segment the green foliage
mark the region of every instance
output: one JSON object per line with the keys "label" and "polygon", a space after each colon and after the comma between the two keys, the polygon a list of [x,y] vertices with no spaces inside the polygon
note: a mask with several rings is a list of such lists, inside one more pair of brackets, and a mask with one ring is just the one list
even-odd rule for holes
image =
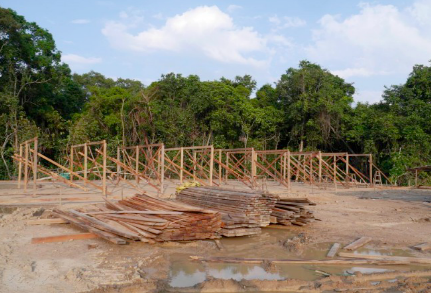
{"label": "green foliage", "polygon": [[277,149],[282,148],[360,153],[373,153],[378,165],[396,181],[403,185],[407,183],[406,168],[431,163],[431,66],[415,65],[405,84],[393,86],[386,89],[381,103],[371,105],[359,103],[353,107],[354,86],[316,64],[302,60],[297,68],[289,68],[274,86],[268,84],[256,89],[256,83],[250,75],[237,76],[232,80],[225,78],[213,81],[201,81],[197,75],[184,76],[172,73],[162,75],[160,79],[147,86],[138,81],[129,79],[112,79],[92,71],[83,75],[71,74],[69,67],[61,62],[61,56],[50,33],[34,23],[28,22],[12,10],[0,8],[0,179],[14,177],[14,165],[10,158],[20,142],[38,135],[43,153],[61,162],[67,145],[107,139],[112,150],[118,145],[133,145],[163,142],[167,147],[212,144],[218,148],[254,147],[258,149]]}

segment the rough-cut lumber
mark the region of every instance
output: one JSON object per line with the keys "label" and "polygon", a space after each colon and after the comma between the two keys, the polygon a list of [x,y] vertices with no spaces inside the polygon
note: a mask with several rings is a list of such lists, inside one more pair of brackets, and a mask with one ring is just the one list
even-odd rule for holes
{"label": "rough-cut lumber", "polygon": [[373,239],[369,237],[361,237],[343,248],[343,249],[348,250],[355,250],[363,246],[368,243]]}
{"label": "rough-cut lumber", "polygon": [[340,257],[349,258],[361,259],[372,260],[383,261],[390,262],[408,264],[431,264],[431,258],[406,257],[396,256],[374,255],[359,254],[353,253],[347,253],[341,252],[338,254]]}
{"label": "rough-cut lumber", "polygon": [[260,227],[268,226],[271,222],[271,213],[276,200],[276,196],[260,191],[248,191],[227,189],[218,187],[192,187],[180,191],[177,195],[177,199],[182,202],[193,205],[218,211],[222,214],[222,226],[221,235],[228,237],[255,235],[261,233]]}
{"label": "rough-cut lumber", "polygon": [[65,224],[69,223],[69,222],[61,218],[50,218],[48,219],[43,219],[29,220],[27,221],[27,225],[42,225],[59,224]]}
{"label": "rough-cut lumber", "polygon": [[328,258],[332,258],[336,255],[338,250],[339,250],[340,246],[340,244],[338,243],[334,243],[329,251],[327,255]]}
{"label": "rough-cut lumber", "polygon": [[72,240],[91,239],[95,238],[99,238],[99,236],[95,234],[91,233],[79,233],[81,234],[62,235],[43,237],[32,238],[31,244],[36,244],[47,243],[56,242],[62,242]]}
{"label": "rough-cut lumber", "polygon": [[431,250],[431,242],[428,242],[424,243],[413,246],[414,249],[422,251],[429,250]]}
{"label": "rough-cut lumber", "polygon": [[221,216],[218,212],[188,205],[180,202],[156,198],[141,194],[128,199],[122,200],[115,202],[105,199],[105,206],[101,205],[88,206],[85,211],[83,210],[55,211],[59,216],[88,231],[92,229],[99,232],[107,233],[104,238],[115,243],[111,237],[121,237],[132,240],[152,243],[166,241],[173,241],[207,239],[216,239],[220,237],[219,232],[221,228]]}
{"label": "rough-cut lumber", "polygon": [[274,207],[272,210],[271,216],[275,217],[278,224],[285,225],[287,226],[292,225],[303,226],[310,222],[315,220],[313,212],[305,208],[308,206],[316,205],[307,198],[279,198],[276,202]]}
{"label": "rough-cut lumber", "polygon": [[213,257],[193,256],[189,256],[192,260],[208,262],[221,263],[235,263],[258,264],[266,263],[281,264],[308,264],[331,265],[371,265],[369,264],[378,265],[402,265],[409,264],[404,261],[393,260],[365,259],[351,259],[353,260],[345,259],[317,260],[288,259],[277,259],[255,258],[246,258],[224,257]]}

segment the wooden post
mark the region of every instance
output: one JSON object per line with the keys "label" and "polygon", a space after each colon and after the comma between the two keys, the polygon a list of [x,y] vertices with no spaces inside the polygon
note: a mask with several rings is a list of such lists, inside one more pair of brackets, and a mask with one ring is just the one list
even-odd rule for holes
{"label": "wooden post", "polygon": [[[20,159],[18,166],[19,164],[18,175],[18,188],[21,188],[22,171],[22,163]],[[21,159],[23,155],[23,148],[21,144],[20,145],[19,150],[19,155]]]}
{"label": "wooden post", "polygon": [[136,146],[135,149],[135,169],[136,173],[135,178],[137,184],[139,184],[139,175],[138,177],[139,171],[139,146]]}
{"label": "wooden post", "polygon": [[346,154],[346,176],[345,180],[347,184],[348,183],[350,182],[349,177],[349,154]]}
{"label": "wooden post", "polygon": [[[118,145],[117,150],[117,161],[120,162],[121,160],[121,155],[120,148]],[[120,178],[121,168],[119,164],[117,164],[117,177]]]}
{"label": "wooden post", "polygon": [[[220,163],[218,164],[219,168],[219,183],[221,186],[222,180],[222,167]],[[222,152],[220,148],[218,152],[219,154],[219,162],[222,162]]]}
{"label": "wooden post", "polygon": [[212,144],[211,148],[210,159],[210,169],[209,180],[210,186],[213,186],[213,175],[214,159],[214,148]]}
{"label": "wooden post", "polygon": [[372,187],[374,186],[373,177],[373,163],[372,154],[370,154],[369,157],[369,165],[370,171],[369,169],[370,173],[369,171],[370,186]]}
{"label": "wooden post", "polygon": [[291,157],[290,150],[288,150],[287,155],[287,174],[288,188],[290,192],[291,190]]}
{"label": "wooden post", "polygon": [[333,161],[334,161],[333,165],[334,169],[334,180],[335,190],[337,190],[337,177],[336,179],[337,172],[336,167],[337,169],[336,162],[336,156],[334,155]]}
{"label": "wooden post", "polygon": [[313,181],[313,165],[312,167],[313,154],[310,154],[309,170],[309,175],[310,183],[314,182]]}
{"label": "wooden post", "polygon": [[193,175],[195,182],[196,180],[196,171],[197,157],[196,150],[193,150]]}
{"label": "wooden post", "polygon": [[[226,165],[228,169],[229,167],[229,152],[226,152]],[[227,184],[228,183],[228,179],[229,173],[230,172],[226,171],[226,177],[225,175],[226,179]]]}
{"label": "wooden post", "polygon": [[318,154],[319,158],[319,183],[323,182],[322,181],[322,155],[320,150],[319,152],[319,156]]}
{"label": "wooden post", "polygon": [[253,188],[256,187],[256,179],[257,169],[256,167],[257,155],[254,149],[255,148],[252,148],[251,163],[251,170],[252,182]]}
{"label": "wooden post", "polygon": [[86,180],[87,179],[88,167],[88,147],[87,143],[84,143],[84,172],[83,176]]}
{"label": "wooden post", "polygon": [[25,143],[25,161],[24,178],[24,192],[28,191],[27,190],[28,178],[28,171],[29,165],[28,167],[29,151],[29,147],[28,143]]}
{"label": "wooden post", "polygon": [[33,163],[33,182],[34,196],[36,195],[37,183],[38,164],[38,138],[35,138],[34,143]]}
{"label": "wooden post", "polygon": [[415,187],[418,188],[418,171],[416,168],[415,173]]}
{"label": "wooden post", "polygon": [[74,160],[73,156],[74,158],[73,154],[74,148],[75,147],[71,146],[70,159],[70,168],[69,168],[71,172],[70,173],[70,181],[73,181],[73,174],[72,176],[73,171],[74,161],[72,160]]}
{"label": "wooden post", "polygon": [[103,169],[102,186],[102,192],[103,196],[107,196],[106,178],[107,170],[107,145],[106,140],[103,140]]}
{"label": "wooden post", "polygon": [[160,181],[160,193],[163,194],[164,190],[164,180],[165,170],[164,166],[165,158],[165,147],[163,143],[160,150],[161,155],[160,158],[161,158],[160,167],[160,174],[161,172]]}
{"label": "wooden post", "polygon": [[184,158],[184,150],[182,146],[180,149],[180,182],[182,185],[183,181],[183,174]]}
{"label": "wooden post", "polygon": [[286,171],[287,173],[287,155],[286,151],[283,155],[283,180],[286,181],[287,176]]}

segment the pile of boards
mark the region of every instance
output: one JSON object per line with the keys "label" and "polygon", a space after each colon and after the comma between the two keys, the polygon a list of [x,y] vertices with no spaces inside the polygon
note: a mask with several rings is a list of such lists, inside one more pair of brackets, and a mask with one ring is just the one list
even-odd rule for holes
{"label": "pile of boards", "polygon": [[268,226],[271,222],[271,216],[277,197],[271,194],[260,191],[246,191],[220,188],[218,187],[191,187],[183,190],[177,194],[177,200],[191,205],[210,209],[222,213],[222,223],[221,236],[230,237],[261,234],[261,227]]}
{"label": "pile of boards", "polygon": [[154,198],[143,194],[134,196],[134,197],[116,202],[105,200],[106,204],[87,206],[86,210],[63,210],[55,209],[54,213],[73,224],[94,234],[116,244],[127,244],[126,240],[140,241],[150,243],[169,241],[211,239],[215,239],[220,237],[219,233],[221,228],[221,214],[218,212],[191,206],[180,202]]}
{"label": "pile of boards", "polygon": [[306,207],[315,205],[317,205],[306,198],[279,198],[276,203],[271,214],[273,218],[271,223],[276,223],[284,225],[294,225],[303,226],[315,219],[313,212],[307,209]]}

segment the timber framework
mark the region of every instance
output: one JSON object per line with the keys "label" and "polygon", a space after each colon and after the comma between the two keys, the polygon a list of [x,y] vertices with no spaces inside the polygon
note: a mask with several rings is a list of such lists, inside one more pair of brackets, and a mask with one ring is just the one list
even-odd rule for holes
{"label": "timber framework", "polygon": [[290,191],[293,183],[307,184],[323,188],[346,188],[355,187],[392,186],[390,179],[375,165],[372,154],[327,153],[319,151],[307,152],[294,152],[287,149],[275,150],[256,150],[252,148],[228,149],[216,149],[212,146],[194,146],[171,148],[165,148],[164,144],[154,144],[117,147],[115,155],[108,152],[108,146],[106,140],[69,146],[62,164],[53,160],[39,152],[38,137],[20,143],[18,153],[13,154],[13,159],[18,163],[18,188],[23,188],[26,193],[30,188],[35,195],[38,187],[37,181],[48,180],[62,183],[70,187],[86,191],[95,190],[107,196],[124,185],[142,193],[144,187],[150,186],[156,194],[163,194],[167,180],[181,185],[187,181],[196,182],[203,186],[221,186],[233,181],[240,182],[251,189],[264,189],[271,180]]}

